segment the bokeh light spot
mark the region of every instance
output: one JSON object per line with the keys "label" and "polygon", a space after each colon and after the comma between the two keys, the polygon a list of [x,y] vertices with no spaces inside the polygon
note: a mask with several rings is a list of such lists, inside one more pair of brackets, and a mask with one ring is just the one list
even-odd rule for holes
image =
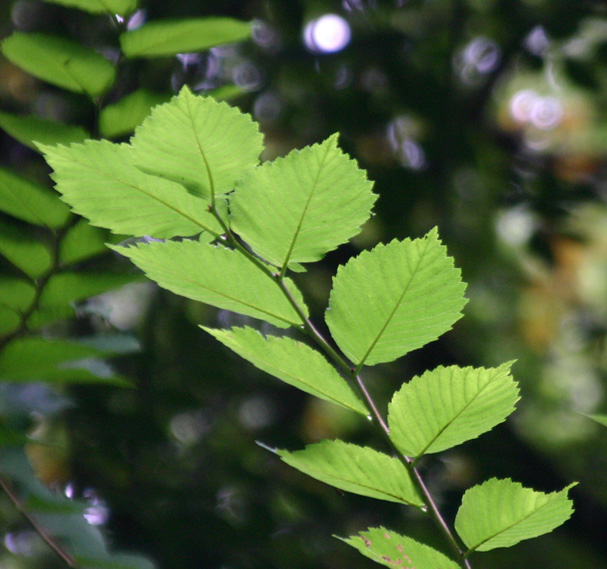
{"label": "bokeh light spot", "polygon": [[314,53],[332,53],[337,52],[345,48],[351,40],[351,30],[349,25],[345,19],[340,16],[333,14],[327,14],[319,18],[308,23],[304,30],[304,41],[307,48]]}

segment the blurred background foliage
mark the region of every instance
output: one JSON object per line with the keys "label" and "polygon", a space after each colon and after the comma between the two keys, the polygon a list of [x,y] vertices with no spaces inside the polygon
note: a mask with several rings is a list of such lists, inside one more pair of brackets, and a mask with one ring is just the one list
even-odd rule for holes
{"label": "blurred background foliage", "polygon": [[[229,99],[260,122],[268,160],[340,131],[340,144],[366,168],[379,196],[375,215],[358,237],[297,278],[317,319],[322,315],[336,265],[376,242],[421,235],[436,225],[468,284],[466,317],[441,339],[395,363],[372,368],[366,375],[370,388],[383,407],[399,384],[437,364],[494,365],[511,359],[523,393],[516,414],[496,431],[424,463],[425,474],[448,518],[453,517],[464,489],[491,476],[509,477],[542,491],[554,491],[577,479],[573,519],[551,535],[473,559],[474,568],[499,569],[508,567],[607,568],[607,431],[583,415],[607,412],[607,4],[589,0],[312,0],[174,1],[143,0],[128,26],[161,19],[228,16],[253,23],[251,40],[173,57],[122,59],[113,19],[38,0],[17,0],[0,5],[0,34],[42,32],[70,38],[101,53],[117,67],[113,89],[95,100],[42,82],[0,55],[0,166],[50,188],[47,166],[33,148],[15,139],[6,116],[29,115],[80,127],[93,134],[124,141],[150,105],[166,100],[183,85]],[[44,338],[113,339],[112,373],[135,384],[133,389],[60,375],[43,382],[34,374],[0,384],[0,418],[11,434],[0,437],[0,456],[23,474],[29,466],[8,459],[22,443],[37,478],[58,495],[76,499],[82,514],[111,550],[138,553],[160,568],[203,567],[207,569],[372,567],[372,563],[333,538],[379,524],[433,541],[433,528],[406,508],[340,493],[289,469],[254,442],[294,450],[320,438],[338,436],[380,447],[363,421],[281,384],[238,359],[198,329],[198,324],[226,326],[244,319],[176,297],[143,281],[88,299],[74,298],[75,316],[42,330]],[[0,498],[1,568],[43,569],[63,566],[2,494]],[[92,252],[75,270],[117,271],[125,281],[139,279],[126,262],[101,252],[105,235],[85,231],[77,238],[92,243]],[[102,112],[137,90],[138,103],[122,116]],[[9,256],[0,269],[12,275]]]}

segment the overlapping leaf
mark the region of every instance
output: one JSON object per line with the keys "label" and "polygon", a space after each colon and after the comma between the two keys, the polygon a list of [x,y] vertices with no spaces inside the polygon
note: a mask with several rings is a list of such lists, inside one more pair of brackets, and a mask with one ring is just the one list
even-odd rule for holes
{"label": "overlapping leaf", "polygon": [[140,28],[121,34],[120,41],[122,50],[128,58],[168,56],[186,52],[192,52],[205,50],[217,45],[241,41],[246,39],[250,36],[251,30],[249,23],[225,17],[176,20],[168,20],[149,22]]}
{"label": "overlapping leaf", "polygon": [[269,262],[279,267],[295,263],[316,261],[357,233],[361,225],[370,217],[370,210],[376,197],[371,191],[372,185],[353,160],[348,158],[337,146],[337,135],[333,135],[323,143],[292,152],[285,158],[266,163],[254,170],[240,182],[231,202],[232,226],[254,250]]}
{"label": "overlapping leaf", "polygon": [[48,271],[52,265],[53,260],[50,248],[32,235],[21,230],[16,226],[0,222],[0,254],[25,273],[35,279],[39,277]]}
{"label": "overlapping leaf", "polygon": [[8,170],[0,168],[0,210],[17,218],[35,225],[57,228],[63,226],[70,217],[69,207],[56,198],[56,194],[46,188],[33,183],[19,176]]}
{"label": "overlapping leaf", "polygon": [[143,173],[133,165],[132,147],[125,144],[113,144],[105,140],[91,141],[80,144],[74,144],[70,146],[42,147],[47,161],[54,170],[53,178],[57,189],[75,212],[87,217],[95,225],[107,228],[114,232],[138,236],[147,235],[160,238],[193,235],[205,229],[213,233],[221,232],[221,227],[213,216],[208,212],[206,203],[187,192],[185,188],[174,182]]}
{"label": "overlapping leaf", "polygon": [[82,127],[63,123],[35,116],[22,116],[0,112],[0,127],[4,130],[11,136],[26,146],[34,150],[38,151],[37,143],[53,145],[58,144],[67,144],[75,142],[82,142],[90,136]]}
{"label": "overlapping leaf", "polygon": [[435,339],[448,330],[460,317],[465,301],[463,297],[465,286],[461,281],[460,272],[454,268],[452,259],[447,256],[445,247],[440,243],[435,229],[421,239],[394,241],[362,253],[339,269],[333,283],[326,320],[333,337],[346,356],[359,366],[391,361]]}
{"label": "overlapping leaf", "polygon": [[114,66],[102,56],[74,41],[61,37],[38,33],[27,33],[15,32],[1,43],[2,53],[13,63],[36,77],[59,87],[78,93],[82,93],[92,96],[97,96],[102,94],[110,88],[114,81],[115,73]]}
{"label": "overlapping leaf", "polygon": [[391,568],[406,569],[460,569],[460,565],[435,549],[392,531],[381,527],[377,528],[370,528],[366,531],[362,531],[359,535],[348,538],[339,538],[359,551],[367,557],[378,563]]}
{"label": "overlapping leaf", "polygon": [[[273,281],[272,277],[253,264],[243,255],[237,251],[196,241],[153,243],[131,247],[113,247],[113,249],[129,258],[151,278],[162,287],[180,295],[218,307],[265,320],[279,327],[301,325],[301,320],[294,309]],[[303,299],[293,283],[288,280],[287,285],[300,305],[305,310]]]}
{"label": "overlapping leaf", "polygon": [[345,381],[320,353],[306,345],[287,337],[264,336],[254,329],[247,327],[228,330],[216,330],[204,327],[202,328],[225,345],[260,369],[308,393],[362,414],[368,414],[368,410],[350,388]]}
{"label": "overlapping leaf", "polygon": [[569,519],[573,511],[572,502],[567,496],[569,490],[575,483],[560,491],[548,494],[532,490],[508,479],[502,480],[493,478],[480,485],[472,487],[465,493],[455,521],[455,527],[462,540],[470,550],[487,551],[495,548],[512,546],[521,541],[548,533]]}
{"label": "overlapping leaf", "polygon": [[152,108],[159,104],[165,103],[169,100],[170,95],[163,93],[157,93],[144,89],[140,89],[126,96],[115,104],[109,105],[101,111],[99,119],[99,128],[103,137],[112,138],[128,134],[134,130],[150,113]]}
{"label": "overlapping leaf", "polygon": [[415,489],[406,469],[400,461],[368,447],[362,447],[339,440],[326,440],[307,446],[304,450],[292,452],[284,450],[276,451],[282,460],[293,467],[316,479],[346,491],[382,500],[418,506],[422,506],[423,502]]}
{"label": "overlapping leaf", "polygon": [[94,14],[117,14],[124,17],[135,11],[138,5],[138,0],[44,0],[47,2],[61,5],[72,8],[76,8]]}
{"label": "overlapping leaf", "polygon": [[170,102],[156,107],[148,118],[136,129],[134,137],[131,141],[134,151],[135,164],[144,171],[183,184],[191,193],[207,198],[232,191],[236,181],[257,164],[262,148],[262,137],[251,117],[224,103],[211,98],[194,95],[186,86]]}
{"label": "overlapping leaf", "polygon": [[504,420],[513,410],[518,397],[518,389],[509,372],[511,364],[506,364],[494,369],[475,368],[441,367],[414,378],[395,394],[389,406],[390,437],[398,449],[406,455],[416,457],[424,454],[438,452],[479,436]]}

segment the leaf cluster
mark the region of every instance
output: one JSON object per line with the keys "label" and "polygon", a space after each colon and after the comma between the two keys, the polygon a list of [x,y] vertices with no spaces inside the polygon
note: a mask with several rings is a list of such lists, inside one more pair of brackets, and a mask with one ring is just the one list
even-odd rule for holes
{"label": "leaf cluster", "polygon": [[431,569],[454,566],[468,567],[471,553],[502,547],[551,531],[572,515],[566,489],[556,494],[542,494],[509,480],[493,479],[466,491],[456,518],[454,534],[446,525],[416,466],[425,455],[449,449],[487,432],[507,418],[518,399],[518,388],[510,373],[511,362],[496,368],[438,367],[408,381],[393,395],[385,421],[363,382],[364,367],[393,361],[445,334],[459,318],[465,302],[463,282],[434,229],[420,239],[393,240],[357,255],[336,271],[325,317],[331,340],[318,333],[296,282],[298,273],[356,234],[370,215],[376,197],[364,172],[337,146],[337,136],[268,163],[258,163],[262,140],[251,117],[210,98],[197,96],[185,88],[169,102],[155,108],[127,144],[91,141],[63,146],[39,146],[52,169],[56,188],[73,210],[90,218],[93,224],[140,239],[133,245],[111,246],[162,287],[177,294],[302,334],[301,340],[279,333],[263,334],[251,327],[204,330],[260,369],[308,393],[371,418],[384,435],[387,448],[383,451],[338,440],[324,440],[298,451],[275,450],[286,463],[315,478],[343,490],[420,509],[432,517],[453,552],[450,560],[432,548],[378,527],[344,541],[382,564]]}

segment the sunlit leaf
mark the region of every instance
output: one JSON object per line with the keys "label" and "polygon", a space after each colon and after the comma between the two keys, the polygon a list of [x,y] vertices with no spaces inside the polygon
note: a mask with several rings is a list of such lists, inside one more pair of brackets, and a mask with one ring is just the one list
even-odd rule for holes
{"label": "sunlit leaf", "polygon": [[501,547],[509,547],[523,540],[532,538],[548,533],[569,519],[573,511],[572,501],[567,497],[568,491],[575,483],[560,491],[548,494],[532,490],[508,479],[502,480],[492,478],[484,483],[473,487],[466,491],[456,517],[455,527],[462,540],[470,550],[485,551]]}
{"label": "sunlit leaf", "polygon": [[518,389],[510,374],[511,362],[498,368],[489,369],[479,368],[441,367],[414,378],[395,394],[389,406],[390,437],[398,449],[406,455],[415,457],[425,454],[438,452],[479,436],[504,420],[513,410],[518,397]]}
{"label": "sunlit leaf", "polygon": [[53,261],[52,252],[49,246],[46,245],[29,233],[26,233],[15,226],[0,222],[0,254],[25,273],[35,279],[46,273],[51,268]]}
{"label": "sunlit leaf", "polygon": [[359,551],[367,557],[378,563],[391,568],[406,569],[460,569],[460,565],[435,549],[392,531],[381,527],[369,529],[349,538],[339,538]]}
{"label": "sunlit leaf", "polygon": [[56,194],[46,188],[33,183],[19,176],[8,170],[0,168],[0,210],[24,221],[37,225],[52,228],[57,228],[62,226],[66,223],[70,216],[69,208],[57,198]]}
{"label": "sunlit leaf", "polygon": [[166,93],[157,93],[144,89],[139,89],[123,98],[119,101],[102,109],[99,119],[99,127],[101,135],[108,138],[114,138],[125,135],[130,133],[149,115],[152,108],[157,105],[169,101],[170,95]]}
{"label": "sunlit leaf", "polygon": [[129,385],[110,368],[97,358],[99,351],[87,346],[63,340],[52,340],[36,337],[26,337],[17,339],[6,345],[0,355],[0,378],[5,381],[79,382],[99,382]]}
{"label": "sunlit leaf", "polygon": [[326,440],[307,446],[304,450],[292,452],[284,450],[276,451],[283,461],[295,468],[316,479],[346,491],[383,500],[418,506],[422,506],[423,502],[415,489],[406,469],[400,461],[368,447],[362,447],[339,440]]}
{"label": "sunlit leaf", "polygon": [[251,117],[228,105],[208,97],[195,95],[185,86],[169,103],[155,107],[151,115],[138,127],[132,140],[135,164],[145,172],[178,182],[194,194],[207,198],[232,191],[237,180],[257,164],[262,150],[262,137]]}
{"label": "sunlit leaf", "polygon": [[127,57],[146,57],[169,56],[187,52],[192,52],[205,50],[217,45],[241,41],[246,39],[250,36],[251,28],[249,23],[225,17],[176,20],[165,20],[150,22],[139,28],[125,33],[120,36],[121,49]]}
{"label": "sunlit leaf", "polygon": [[368,181],[364,172],[358,169],[356,162],[343,153],[337,145],[337,135],[333,135],[321,144],[294,151],[284,158],[266,163],[252,171],[239,183],[231,203],[232,227],[259,254],[269,262],[279,267],[287,266],[293,262],[312,262],[320,259],[328,252],[358,233],[361,225],[370,217],[370,209],[377,197],[371,192],[372,183]]}
{"label": "sunlit leaf", "polygon": [[[116,251],[129,258],[153,280],[163,287],[177,294],[221,308],[262,319],[280,327],[301,325],[301,319],[273,281],[272,277],[253,264],[239,252],[219,246],[215,246],[195,241],[161,243],[157,242],[130,247],[111,247]],[[286,281],[288,286],[301,306],[305,308],[302,297],[292,282]]]}
{"label": "sunlit leaf", "polygon": [[146,235],[161,238],[179,235],[186,236],[209,230],[216,233],[221,231],[221,226],[209,212],[204,201],[191,195],[181,186],[174,182],[145,174],[133,165],[132,147],[125,144],[114,144],[104,140],[92,141],[82,144],[42,148],[48,162],[54,170],[53,178],[57,189],[74,211],[88,218],[95,225],[108,228],[113,232],[139,236]]}
{"label": "sunlit leaf", "polygon": [[367,415],[368,411],[344,380],[319,352],[302,343],[287,337],[265,336],[250,327],[219,330],[202,327],[205,331],[212,334],[215,338],[260,369],[308,393],[362,414]]}
{"label": "sunlit leaf", "polygon": [[51,145],[58,144],[68,144],[74,142],[82,142],[90,136],[85,129],[79,126],[71,125],[31,115],[20,116],[3,112],[0,112],[0,127],[4,130],[11,136],[26,146],[34,150],[39,151],[35,143],[47,144]]}
{"label": "sunlit leaf", "polygon": [[395,240],[386,245],[379,245],[370,251],[366,251],[339,268],[334,279],[326,319],[332,335],[344,354],[360,367],[364,364],[370,365],[391,361],[435,339],[448,330],[461,316],[461,311],[466,302],[463,296],[465,285],[461,282],[460,271],[454,268],[452,259],[447,256],[446,249],[439,241],[437,231],[433,230],[421,239],[399,241]]}
{"label": "sunlit leaf", "polygon": [[72,8],[76,8],[94,14],[116,14],[124,17],[135,11],[138,5],[138,0],[43,0],[47,2],[61,5]]}
{"label": "sunlit leaf", "polygon": [[27,33],[15,32],[1,43],[1,49],[6,58],[29,73],[40,79],[57,86],[78,93],[82,93],[92,96],[100,95],[109,89],[113,83],[115,74],[114,66],[102,56],[76,42],[66,38],[39,33]]}

